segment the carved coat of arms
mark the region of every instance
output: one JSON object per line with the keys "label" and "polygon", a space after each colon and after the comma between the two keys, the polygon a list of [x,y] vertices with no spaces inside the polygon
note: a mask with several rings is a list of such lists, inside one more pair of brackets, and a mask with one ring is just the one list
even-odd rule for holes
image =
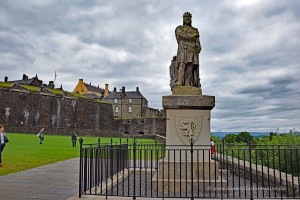
{"label": "carved coat of arms", "polygon": [[199,135],[200,135],[202,122],[202,117],[200,116],[176,116],[176,130],[179,137],[185,145],[189,145],[190,143],[190,139],[193,138],[193,141],[196,141]]}

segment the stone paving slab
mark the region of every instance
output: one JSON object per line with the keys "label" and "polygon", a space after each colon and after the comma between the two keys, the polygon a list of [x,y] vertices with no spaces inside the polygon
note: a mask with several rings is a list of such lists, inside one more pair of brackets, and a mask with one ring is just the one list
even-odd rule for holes
{"label": "stone paving slab", "polygon": [[74,159],[68,160],[55,163],[11,174],[0,176],[0,199],[3,200],[43,199],[44,200],[64,200],[69,198],[77,194],[79,186],[78,182],[79,162],[79,157]]}

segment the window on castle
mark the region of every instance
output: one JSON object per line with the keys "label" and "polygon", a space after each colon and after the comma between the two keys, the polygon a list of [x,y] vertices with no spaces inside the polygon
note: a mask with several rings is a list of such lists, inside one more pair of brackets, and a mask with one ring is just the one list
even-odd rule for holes
{"label": "window on castle", "polygon": [[114,103],[117,103],[117,99],[114,99]]}
{"label": "window on castle", "polygon": [[128,99],[128,103],[132,104],[130,103],[132,103],[132,99]]}
{"label": "window on castle", "polygon": [[115,112],[119,112],[119,107],[116,106],[115,108]]}
{"label": "window on castle", "polygon": [[128,107],[128,112],[132,112],[132,107],[130,107],[132,106]]}

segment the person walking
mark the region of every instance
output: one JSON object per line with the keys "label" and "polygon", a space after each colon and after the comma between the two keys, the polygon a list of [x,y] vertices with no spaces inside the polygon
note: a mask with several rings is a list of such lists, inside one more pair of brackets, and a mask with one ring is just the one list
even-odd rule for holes
{"label": "person walking", "polygon": [[5,135],[4,130],[4,125],[0,124],[0,167],[2,167],[2,152],[5,146],[4,135]]}
{"label": "person walking", "polygon": [[75,132],[74,131],[71,137],[72,143],[73,148],[76,147],[77,136]]}
{"label": "person walking", "polygon": [[45,127],[43,127],[40,131],[37,136],[38,136],[40,140],[40,143],[41,145],[44,140],[44,131]]}
{"label": "person walking", "polygon": [[211,149],[211,155],[214,155],[215,151],[215,144],[212,137],[211,139],[210,137]]}

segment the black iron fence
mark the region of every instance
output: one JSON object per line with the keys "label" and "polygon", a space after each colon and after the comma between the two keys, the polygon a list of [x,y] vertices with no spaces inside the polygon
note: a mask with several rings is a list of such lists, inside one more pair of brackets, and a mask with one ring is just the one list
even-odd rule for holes
{"label": "black iron fence", "polygon": [[163,143],[145,144],[139,144],[135,142],[131,144],[125,143],[95,144],[84,146],[81,140],[80,157],[79,196],[86,195],[122,196],[136,198],[136,197],[155,198],[220,198],[224,199],[241,198],[281,198],[295,199],[300,197],[300,171],[299,160],[300,158],[299,145],[294,146],[286,145],[235,145],[217,144],[213,156],[210,145],[197,146],[192,143],[187,146],[167,146]]}

